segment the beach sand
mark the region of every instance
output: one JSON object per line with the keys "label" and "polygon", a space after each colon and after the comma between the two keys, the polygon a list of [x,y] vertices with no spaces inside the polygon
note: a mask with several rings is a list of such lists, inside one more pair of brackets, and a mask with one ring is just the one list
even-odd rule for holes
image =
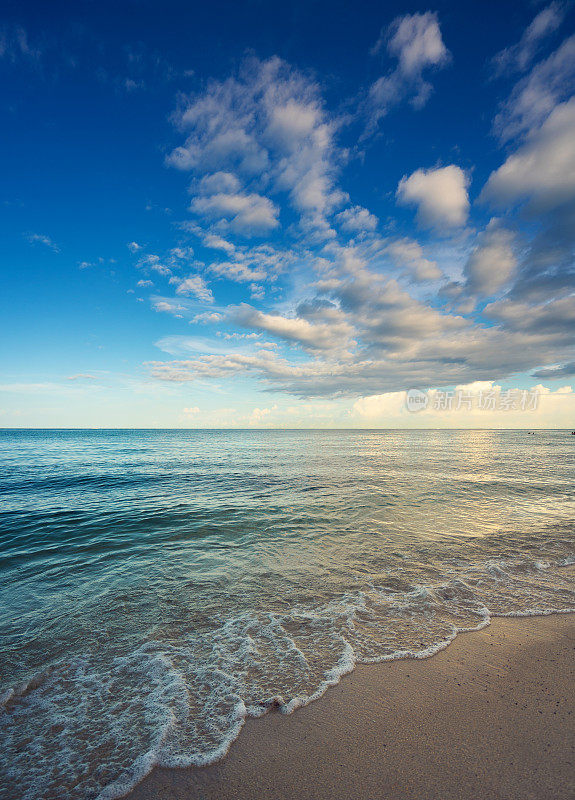
{"label": "beach sand", "polygon": [[493,619],[492,625],[478,632],[461,634],[451,646],[431,658],[360,666],[318,701],[288,716],[274,712],[259,720],[249,720],[226,758],[214,765],[198,769],[155,769],[129,796],[131,800],[238,800],[265,798],[276,800],[460,800],[552,800],[575,798],[575,614],[557,614],[546,617]]}

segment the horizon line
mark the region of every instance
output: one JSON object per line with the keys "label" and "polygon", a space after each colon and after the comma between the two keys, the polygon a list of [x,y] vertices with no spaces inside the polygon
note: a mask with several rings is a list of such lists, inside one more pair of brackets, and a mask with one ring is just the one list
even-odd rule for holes
{"label": "horizon line", "polygon": [[298,428],[280,427],[197,427],[115,427],[95,426],[93,427],[0,427],[0,432],[15,431],[145,431],[254,431],[262,432],[269,431],[397,431],[424,431],[428,430],[439,431],[470,431],[474,430],[497,431],[570,431],[570,428],[562,428],[512,427],[508,428],[498,427],[355,427],[302,427]]}

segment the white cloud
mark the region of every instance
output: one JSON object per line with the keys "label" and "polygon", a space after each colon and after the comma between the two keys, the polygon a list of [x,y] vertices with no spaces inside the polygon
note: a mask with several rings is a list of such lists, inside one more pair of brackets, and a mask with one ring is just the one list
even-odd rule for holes
{"label": "white cloud", "polygon": [[169,250],[169,256],[172,263],[174,264],[180,261],[189,261],[193,258],[194,252],[192,247],[188,246],[183,247],[174,247]]}
{"label": "white cloud", "polygon": [[[458,385],[453,393],[451,407],[444,408],[445,398],[435,389],[425,391],[427,406],[416,413],[408,411],[406,404],[406,391],[401,391],[363,397],[354,402],[351,415],[365,424],[386,426],[436,428],[539,428],[572,426],[572,419],[575,412],[575,394],[570,386],[564,386],[554,391],[540,384],[531,388],[527,400],[522,408],[523,389],[505,389],[491,381],[476,381],[471,383]],[[467,399],[458,408],[458,395]],[[480,409],[478,399],[481,395],[485,407]],[[493,399],[489,403],[484,403],[487,396]]]}
{"label": "white cloud", "polygon": [[[534,366],[572,360],[575,299],[541,306],[507,300],[490,303],[483,312],[483,323],[442,309],[438,302],[415,299],[397,283],[371,270],[358,248],[330,248],[330,262],[321,266],[322,278],[306,286],[306,297],[294,307],[287,303],[268,311],[243,304],[228,310],[226,322],[256,332],[264,331],[282,342],[282,352],[290,352],[290,343],[306,351],[293,350],[293,358],[280,357],[261,347],[258,353],[241,353],[242,358],[229,358],[207,342],[203,353],[213,353],[191,361],[155,362],[152,373],[160,380],[181,381],[249,374],[278,389],[302,397],[356,396],[401,390],[410,386],[439,386],[497,378],[532,370]],[[419,259],[419,249],[409,248],[400,257]],[[460,300],[465,301],[465,284],[460,284]],[[391,254],[382,243],[384,262]],[[496,224],[488,232],[494,234]]]}
{"label": "white cloud", "polygon": [[231,255],[236,251],[236,245],[220,236],[209,233],[205,233],[203,236],[204,245],[212,249],[223,251]]}
{"label": "white cloud", "polygon": [[521,331],[540,336],[551,336],[557,339],[558,344],[563,343],[569,346],[573,345],[575,338],[575,294],[535,305],[507,297],[493,302],[486,306],[484,312],[486,316],[504,323],[509,330]]}
{"label": "white cloud", "polygon": [[299,143],[317,135],[318,130],[321,131],[322,121],[322,112],[316,101],[309,102],[310,96],[303,101],[299,98],[290,97],[279,105],[272,104],[270,111],[270,117],[266,133],[269,138],[273,140],[285,150],[289,151],[295,149]]}
{"label": "white cloud", "polygon": [[[189,96],[175,117],[176,124],[187,134],[186,142],[171,154],[167,162],[182,169],[191,170],[201,179],[191,187],[198,195],[190,207],[197,213],[229,219],[229,206],[240,202],[237,198],[250,197],[254,218],[249,222],[263,232],[277,227],[277,210],[270,197],[260,197],[261,185],[265,183],[271,194],[287,193],[289,200],[304,222],[306,229],[327,228],[326,216],[346,199],[334,185],[338,156],[334,141],[335,122],[326,115],[317,83],[275,56],[265,62],[252,58],[244,60],[237,75],[226,80],[209,82],[204,91]],[[242,216],[235,221],[238,229],[247,227]]]}
{"label": "white cloud", "polygon": [[240,193],[219,193],[214,195],[197,197],[192,201],[191,209],[199,214],[213,219],[224,218],[229,221],[230,227],[238,233],[250,234],[271,230],[279,226],[279,209],[270,199],[255,193],[244,194]]}
{"label": "white cloud", "polygon": [[42,245],[52,250],[53,252],[58,253],[60,252],[60,248],[49,236],[35,233],[27,234],[28,241],[33,245],[38,244]]}
{"label": "white cloud", "polygon": [[243,243],[232,243],[222,237],[200,230],[194,229],[194,233],[198,234],[206,247],[224,252],[230,257],[226,260],[219,262],[211,259],[208,268],[213,274],[241,283],[267,281],[274,282],[278,275],[290,268],[298,258],[293,248],[284,249],[269,243],[262,243],[254,245]]}
{"label": "white cloud", "polygon": [[263,300],[265,297],[265,287],[259,284],[252,283],[250,286],[250,293],[251,299],[256,300]]}
{"label": "white cloud", "polygon": [[425,257],[422,247],[416,242],[407,238],[402,238],[389,243],[386,249],[396,264],[407,269],[410,275],[417,281],[431,281],[441,279],[442,273],[436,262]]}
{"label": "white cloud", "polygon": [[156,254],[147,254],[140,257],[136,265],[140,269],[153,271],[164,276],[170,276],[172,273],[172,263],[168,266],[162,258]]}
{"label": "white cloud", "polygon": [[445,63],[449,56],[448,51],[443,42],[439,25],[437,15],[431,12],[420,14],[407,15],[396,19],[390,26],[387,48],[389,53],[397,57],[399,62],[399,68],[404,75],[419,76],[423,69],[429,66],[435,66]]}
{"label": "white cloud", "polygon": [[378,222],[377,217],[361,206],[354,206],[344,210],[336,215],[336,219],[343,231],[354,233],[359,233],[373,231],[376,229]]}
{"label": "white cloud", "polygon": [[276,411],[277,411],[278,407],[276,404],[271,407],[261,408],[255,407],[249,416],[248,423],[251,426],[255,426],[260,425]]}
{"label": "white cloud", "polygon": [[303,318],[289,318],[275,314],[266,314],[246,304],[243,304],[232,310],[232,318],[239,324],[269,333],[282,339],[298,343],[307,348],[323,350],[334,350],[345,348],[351,344],[350,339],[353,330],[349,323],[341,317],[314,324]]}
{"label": "white cloud", "polygon": [[373,56],[382,51],[385,45],[389,55],[399,60],[396,69],[375,81],[369,90],[365,108],[369,117],[367,133],[373,132],[379,120],[386,115],[391,107],[406,98],[410,98],[412,105],[417,108],[422,107],[428,100],[433,90],[431,84],[423,79],[423,72],[431,68],[443,66],[449,62],[450,56],[442,38],[437,15],[431,12],[397,17],[385,32],[383,31],[378,41],[371,51]]}
{"label": "white cloud", "polygon": [[164,300],[155,300],[152,304],[153,309],[158,312],[169,313],[179,318],[183,317],[181,313],[187,309],[183,306],[174,301]]}
{"label": "white cloud", "polygon": [[509,281],[517,266],[517,260],[514,250],[515,237],[510,231],[500,227],[498,220],[491,220],[484,233],[480,236],[478,244],[472,251],[466,264],[465,271],[471,291],[483,295],[492,295]]}
{"label": "white cloud", "polygon": [[466,223],[469,211],[469,202],[467,190],[469,183],[468,175],[459,166],[452,165],[444,167],[426,170],[420,168],[409,177],[404,176],[399,183],[396,195],[400,203],[418,205],[418,220],[423,227],[445,228],[461,226]]}
{"label": "white cloud", "polygon": [[266,279],[268,273],[263,269],[259,269],[256,267],[251,267],[244,263],[240,262],[216,262],[210,265],[210,270],[217,275],[239,283],[258,281]]}
{"label": "white cloud", "polygon": [[[506,208],[510,205],[528,199],[531,207],[539,212],[555,208],[575,196],[575,98],[559,105],[553,110],[540,129],[534,130],[524,143],[491,175],[480,197],[498,207]],[[575,63],[575,48],[573,54]]]}
{"label": "white cloud", "polygon": [[539,127],[558,104],[572,95],[575,77],[575,35],[564,41],[561,46],[546,59],[537,64],[528,75],[516,85],[509,99],[495,119],[494,128],[504,141]]}
{"label": "white cloud", "polygon": [[190,275],[189,277],[181,279],[177,278],[171,278],[169,282],[177,284],[176,294],[186,296],[194,296],[201,300],[210,303],[214,301],[213,295],[202,276],[198,275]]}
{"label": "white cloud", "polygon": [[191,321],[193,323],[206,324],[219,322],[223,319],[223,315],[218,312],[204,312],[199,314],[195,315]]}
{"label": "white cloud", "polygon": [[523,71],[527,68],[534,57],[543,39],[557,30],[565,16],[566,4],[558,2],[554,2],[540,11],[525,30],[519,42],[515,45],[503,50],[494,57],[493,62],[496,72],[500,74],[504,72],[515,70]]}
{"label": "white cloud", "polygon": [[[257,301],[198,315],[193,299],[172,310],[198,323],[225,323],[217,338],[166,352],[186,360],[158,361],[151,365],[155,378],[175,382],[246,375],[264,382],[265,387],[302,397],[365,396],[398,391],[411,385],[440,386],[475,380],[497,380],[547,364],[571,363],[573,317],[569,304],[545,306],[538,295],[522,300],[516,295],[519,278],[526,275],[527,240],[517,223],[492,222],[478,236],[470,229],[425,245],[397,233],[392,219],[384,223],[392,238],[377,235],[378,220],[365,208],[355,205],[335,184],[346,154],[334,144],[338,123],[324,108],[317,83],[275,58],[267,62],[248,59],[233,78],[209,83],[200,93],[189,96],[176,117],[187,137],[183,147],[191,173],[192,208],[199,217],[179,225],[181,231],[198,238],[205,263],[191,261],[186,270],[242,283]],[[420,224],[444,232],[466,225],[469,213],[469,175],[457,165],[418,170],[402,179],[397,190],[397,201],[415,205]],[[395,27],[390,35],[403,98],[425,93],[422,69],[443,64],[447,57],[435,16],[420,15],[417,24]],[[214,299],[200,274],[184,278],[181,263],[191,258],[187,251],[179,261],[173,253],[148,258],[149,269],[166,268],[180,294]],[[232,235],[253,229],[254,220],[241,220],[243,213],[262,213],[267,221],[260,229],[262,234],[276,230],[281,206],[284,226],[267,244]],[[234,324],[248,336],[266,332],[277,348],[237,339]],[[452,292],[448,299],[447,289],[415,284],[440,280],[444,275]],[[510,157],[520,157],[536,140],[532,133]],[[570,147],[555,139],[557,159]],[[291,246],[276,244],[280,237],[290,238]],[[504,288],[510,289],[503,300],[497,294]],[[491,300],[485,311],[479,297]],[[565,170],[572,172],[569,161],[561,161]],[[172,303],[168,298],[155,298],[157,303]]]}
{"label": "white cloud", "polygon": [[212,174],[206,175],[199,181],[197,189],[199,193],[208,195],[226,193],[238,193],[241,188],[241,183],[236,175],[230,172],[219,171]]}

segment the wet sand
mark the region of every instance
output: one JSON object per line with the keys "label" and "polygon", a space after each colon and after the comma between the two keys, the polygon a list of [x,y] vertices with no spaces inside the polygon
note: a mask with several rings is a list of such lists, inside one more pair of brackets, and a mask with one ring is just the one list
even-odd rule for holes
{"label": "wet sand", "polygon": [[478,632],[461,634],[451,646],[431,658],[360,666],[321,699],[289,716],[274,712],[259,720],[249,720],[224,761],[201,769],[155,769],[128,797],[133,800],[326,800],[564,800],[575,798],[575,614],[557,614],[546,617],[493,619],[492,625]]}

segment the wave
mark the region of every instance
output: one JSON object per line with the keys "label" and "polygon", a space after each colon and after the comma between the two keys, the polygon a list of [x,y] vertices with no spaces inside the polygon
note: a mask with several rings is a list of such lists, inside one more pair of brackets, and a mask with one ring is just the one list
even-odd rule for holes
{"label": "wave", "polygon": [[0,798],[29,800],[112,800],[123,796],[155,766],[202,766],[223,758],[247,719],[275,710],[288,714],[317,699],[359,663],[373,663],[406,658],[426,658],[447,647],[460,632],[481,629],[495,616],[526,616],[575,611],[575,582],[566,567],[575,562],[571,552],[548,558],[522,554],[473,562],[454,557],[443,562],[441,579],[420,583],[411,581],[400,565],[364,582],[361,587],[319,603],[296,603],[281,611],[252,607],[226,616],[225,610],[208,629],[179,627],[177,633],[159,620],[138,646],[120,655],[106,655],[95,650],[68,659],[62,658],[5,691],[0,700],[0,766],[4,777]]}

